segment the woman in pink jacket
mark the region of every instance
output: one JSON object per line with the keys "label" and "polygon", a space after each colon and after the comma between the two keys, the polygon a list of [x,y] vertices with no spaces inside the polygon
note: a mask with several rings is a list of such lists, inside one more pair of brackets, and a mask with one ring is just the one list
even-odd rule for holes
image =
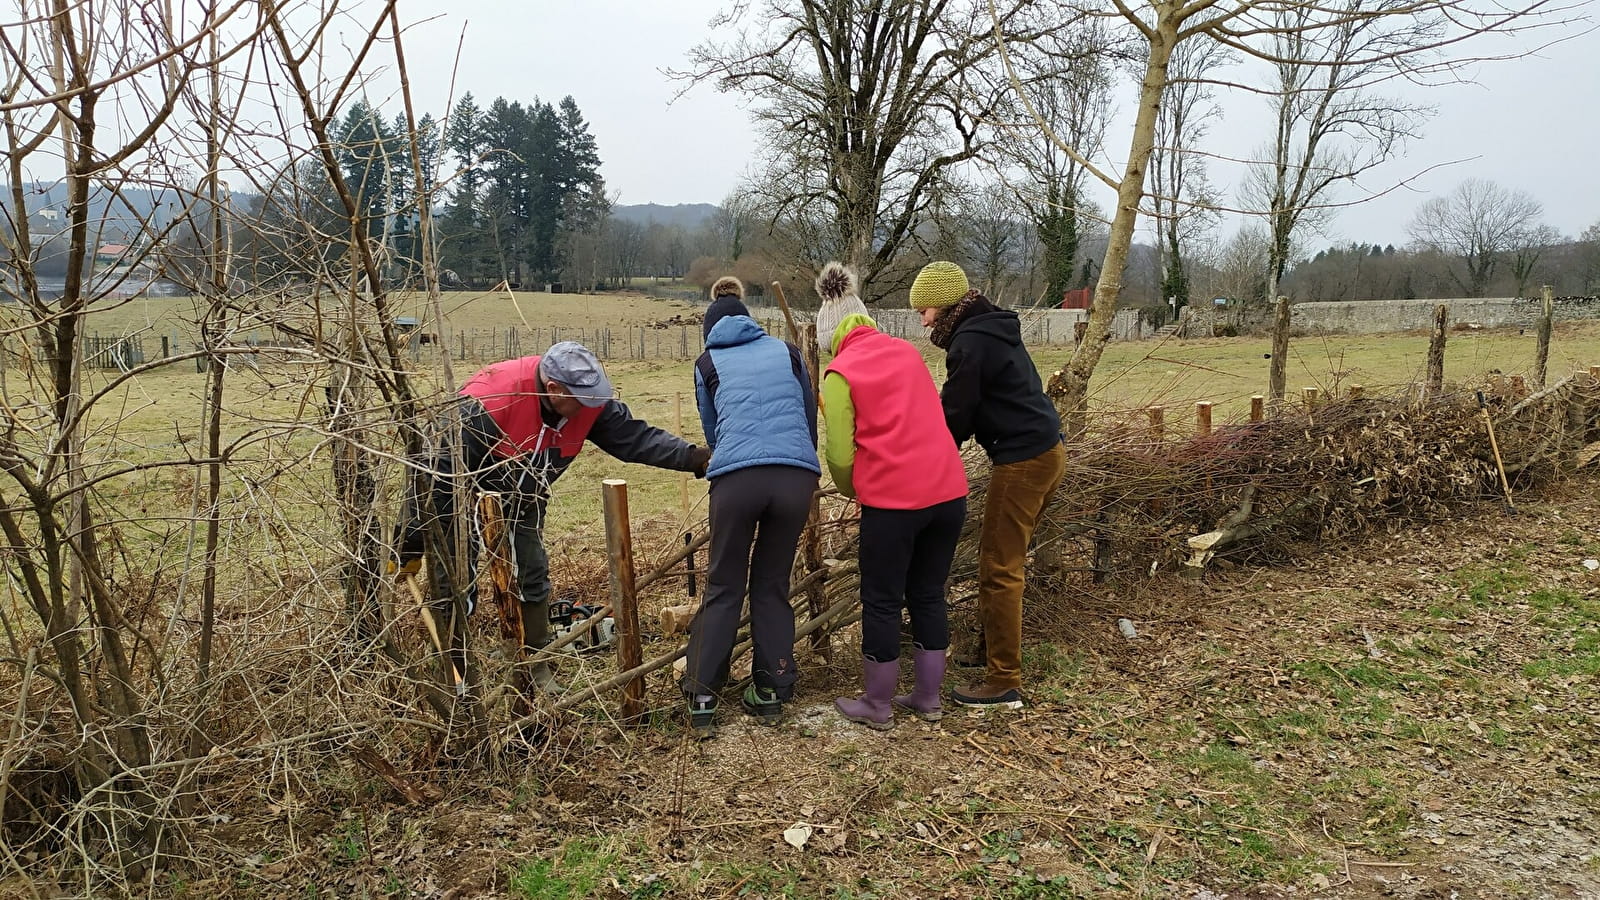
{"label": "woman in pink jacket", "polygon": [[[856,294],[855,275],[839,263],[828,263],[815,285],[824,302],[816,320],[819,343],[835,357],[824,373],[822,391],[826,430],[825,457],[837,489],[861,502],[859,565],[862,606],[862,648],[865,691],[858,697],[836,699],[836,706],[847,719],[880,730],[893,727],[893,704],[906,708],[928,721],[942,714],[940,694],[949,643],[945,585],[965,516],[968,487],[961,455],[945,424],[939,392],[919,351],[911,344],[878,331]],[[914,690],[897,698],[902,608],[909,613],[914,642]]]}

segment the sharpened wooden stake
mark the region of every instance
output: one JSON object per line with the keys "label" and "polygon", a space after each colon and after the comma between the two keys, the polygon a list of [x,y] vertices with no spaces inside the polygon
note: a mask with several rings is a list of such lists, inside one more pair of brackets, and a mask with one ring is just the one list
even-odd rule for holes
{"label": "sharpened wooden stake", "polygon": [[1196,428],[1198,436],[1208,436],[1212,430],[1212,411],[1213,403],[1209,401],[1198,401],[1196,405]]}
{"label": "sharpened wooden stake", "polygon": [[1160,406],[1148,407],[1149,435],[1152,443],[1161,443],[1164,439],[1164,407]]}
{"label": "sharpened wooden stake", "polygon": [[[613,613],[616,623],[618,666],[620,672],[627,672],[642,664],[642,642],[639,623],[634,564],[626,481],[621,479],[607,479],[602,482],[603,504]],[[622,718],[627,724],[642,720],[644,713],[644,680],[638,676],[623,685]]]}
{"label": "sharpened wooden stake", "polygon": [[1250,418],[1250,422],[1257,423],[1264,421],[1264,413],[1265,399],[1263,395],[1252,395],[1251,399]]}

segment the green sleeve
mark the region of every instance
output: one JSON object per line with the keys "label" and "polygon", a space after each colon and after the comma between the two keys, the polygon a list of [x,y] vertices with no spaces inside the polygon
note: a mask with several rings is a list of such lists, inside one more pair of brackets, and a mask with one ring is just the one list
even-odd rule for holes
{"label": "green sleeve", "polygon": [[844,495],[852,498],[856,496],[853,480],[853,468],[855,453],[855,436],[854,409],[848,383],[838,372],[827,372],[822,382],[822,401],[826,430],[824,456],[835,485]]}

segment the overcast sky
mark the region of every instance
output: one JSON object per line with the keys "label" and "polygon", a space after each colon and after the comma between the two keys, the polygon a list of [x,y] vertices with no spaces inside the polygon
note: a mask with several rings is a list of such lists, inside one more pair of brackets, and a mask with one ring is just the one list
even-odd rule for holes
{"label": "overcast sky", "polygon": [[[751,132],[749,112],[737,98],[703,85],[674,100],[683,85],[663,77],[661,69],[685,67],[687,50],[712,35],[708,23],[729,0],[408,0],[399,6],[411,22],[406,52],[419,105],[439,116],[446,110],[453,68],[456,96],[469,89],[484,105],[494,97],[557,100],[570,93],[588,118],[603,160],[602,174],[624,203],[717,203],[736,185],[759,148]],[[1403,244],[1413,209],[1430,193],[1445,193],[1466,177],[1484,177],[1530,193],[1545,205],[1547,222],[1569,236],[1600,220],[1600,120],[1593,108],[1600,91],[1600,33],[1589,33],[1530,56],[1477,66],[1474,83],[1411,90],[1410,98],[1434,105],[1439,111],[1402,158],[1367,176],[1365,186],[1376,193],[1409,182],[1383,197],[1339,212],[1324,242],[1349,240]],[[1246,157],[1263,142],[1267,121],[1257,98],[1222,95],[1224,114],[1207,141],[1206,150],[1230,157]],[[1107,138],[1111,153],[1119,162],[1128,137],[1126,116]],[[1212,176],[1231,201],[1238,170],[1219,165]],[[1535,46],[1556,35],[1525,40],[1522,47]],[[459,62],[455,51],[464,33]]]}

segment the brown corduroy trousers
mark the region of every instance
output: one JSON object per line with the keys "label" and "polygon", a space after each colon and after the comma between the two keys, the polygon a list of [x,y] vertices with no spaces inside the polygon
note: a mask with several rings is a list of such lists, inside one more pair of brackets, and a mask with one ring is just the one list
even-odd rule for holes
{"label": "brown corduroy trousers", "polygon": [[993,467],[980,535],[979,576],[979,603],[987,655],[987,683],[1000,688],[1021,688],[1021,633],[1025,562],[1029,545],[1045,505],[1062,480],[1066,463],[1064,446],[1060,444],[1032,459]]}

